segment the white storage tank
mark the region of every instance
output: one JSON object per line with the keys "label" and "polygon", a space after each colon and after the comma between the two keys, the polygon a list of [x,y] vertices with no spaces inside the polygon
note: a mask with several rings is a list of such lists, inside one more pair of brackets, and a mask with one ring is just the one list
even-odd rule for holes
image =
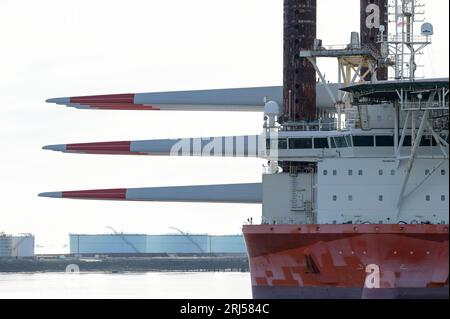
{"label": "white storage tank", "polygon": [[12,243],[11,256],[14,257],[34,257],[35,253],[34,251],[35,247],[35,238],[33,235],[29,234],[17,236],[12,236]]}
{"label": "white storage tank", "polygon": [[186,234],[151,235],[137,234],[106,234],[102,235],[70,234],[70,253],[73,254],[207,254],[211,253],[224,254],[246,253],[245,242],[242,235],[213,236],[205,234]]}
{"label": "white storage tank", "polygon": [[147,235],[147,253],[158,253],[181,254],[198,254],[209,253],[209,235],[199,235],[187,234],[183,235],[179,234],[174,235]]}
{"label": "white storage tank", "polygon": [[223,235],[221,236],[210,236],[210,243],[211,253],[240,253],[244,254],[247,252],[245,242],[242,235]]}
{"label": "white storage tank", "polygon": [[146,235],[138,234],[97,234],[93,235],[83,234],[70,234],[70,254],[133,254],[146,253]]}
{"label": "white storage tank", "polygon": [[5,233],[0,233],[0,257],[11,257],[12,245],[12,236],[4,234]]}

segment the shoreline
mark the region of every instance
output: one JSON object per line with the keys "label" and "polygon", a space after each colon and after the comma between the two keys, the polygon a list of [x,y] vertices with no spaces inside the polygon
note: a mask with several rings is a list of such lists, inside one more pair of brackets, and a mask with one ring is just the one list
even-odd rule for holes
{"label": "shoreline", "polygon": [[8,258],[0,258],[0,273],[6,274],[11,273],[65,273],[69,272],[84,273],[133,273],[156,272],[249,272],[248,260],[247,256],[180,256],[164,257],[160,256],[150,257],[114,257],[108,256],[86,257],[68,257],[60,258],[39,256],[34,258],[24,258],[20,259]]}

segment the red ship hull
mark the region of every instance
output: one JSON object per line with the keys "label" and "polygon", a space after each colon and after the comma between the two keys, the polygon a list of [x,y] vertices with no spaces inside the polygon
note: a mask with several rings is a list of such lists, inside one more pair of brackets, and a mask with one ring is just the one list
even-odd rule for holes
{"label": "red ship hull", "polygon": [[243,229],[249,256],[254,299],[278,298],[289,299],[300,298],[311,299],[412,298],[449,298],[449,240],[448,225],[245,225]]}

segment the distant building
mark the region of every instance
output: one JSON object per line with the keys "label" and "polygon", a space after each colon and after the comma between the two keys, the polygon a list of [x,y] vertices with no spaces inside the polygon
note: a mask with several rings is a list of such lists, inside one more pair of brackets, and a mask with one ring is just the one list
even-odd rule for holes
{"label": "distant building", "polygon": [[70,234],[70,253],[73,254],[137,254],[165,253],[172,254],[195,253],[214,253],[218,254],[237,253],[246,254],[246,246],[242,235],[230,235],[220,236],[183,234],[169,235],[120,234],[91,235],[77,234]]}
{"label": "distant building", "polygon": [[33,257],[34,255],[35,241],[34,236],[29,234],[25,235],[16,236],[8,235],[0,232],[0,257]]}

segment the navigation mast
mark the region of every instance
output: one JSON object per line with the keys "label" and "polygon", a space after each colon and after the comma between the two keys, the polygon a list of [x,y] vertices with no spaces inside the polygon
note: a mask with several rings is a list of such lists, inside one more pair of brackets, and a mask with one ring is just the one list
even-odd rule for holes
{"label": "navigation mast", "polygon": [[[425,22],[424,16],[425,12],[423,9],[425,6],[420,0],[391,0],[389,6],[390,18],[389,22],[394,24],[395,34],[385,34],[384,30],[380,28],[380,34],[378,39],[381,44],[382,50],[381,50],[387,64],[394,68],[394,78],[397,80],[414,80],[416,75],[417,68],[416,55],[421,54],[423,49],[428,45],[432,43],[431,38],[434,32],[432,24]],[[420,30],[420,35],[416,35],[417,30],[416,28],[418,23],[422,23]]]}

